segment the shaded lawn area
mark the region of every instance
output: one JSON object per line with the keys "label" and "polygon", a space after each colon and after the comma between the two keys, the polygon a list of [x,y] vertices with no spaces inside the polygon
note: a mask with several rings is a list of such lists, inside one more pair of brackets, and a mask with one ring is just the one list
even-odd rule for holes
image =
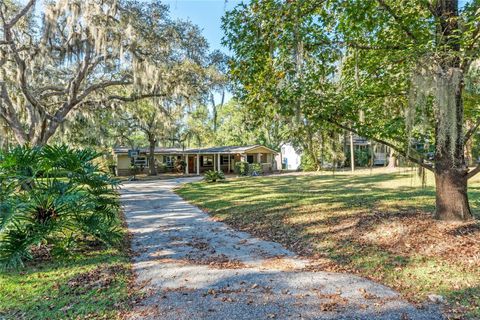
{"label": "shaded lawn area", "polygon": [[32,261],[23,268],[17,271],[0,272],[0,319],[113,319],[120,318],[123,311],[127,308],[129,300],[129,285],[131,278],[131,269],[128,252],[128,242],[123,247],[106,249],[95,247],[88,247],[77,253],[65,258],[51,258],[43,252],[39,253],[37,260]]}
{"label": "shaded lawn area", "polygon": [[[431,293],[443,295],[448,299],[448,314],[452,317],[480,317],[480,224],[476,222],[460,223],[447,223],[433,220],[431,215],[434,209],[434,185],[432,176],[427,176],[427,186],[423,188],[420,180],[414,171],[403,169],[393,172],[386,172],[383,168],[354,173],[288,175],[231,179],[223,183],[210,183],[200,182],[188,184],[177,189],[177,193],[189,201],[205,209],[218,219],[263,238],[279,242],[300,254],[313,259],[312,270],[319,270],[355,272],[385,284],[398,290],[412,301],[421,302]],[[474,178],[469,187],[470,201],[475,212],[480,197],[480,178]]]}

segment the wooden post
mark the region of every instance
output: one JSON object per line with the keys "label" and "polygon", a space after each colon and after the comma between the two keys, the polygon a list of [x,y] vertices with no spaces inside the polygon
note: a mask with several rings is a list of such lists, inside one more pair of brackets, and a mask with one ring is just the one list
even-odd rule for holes
{"label": "wooden post", "polygon": [[231,171],[231,156],[229,153],[228,158],[228,173],[232,172]]}
{"label": "wooden post", "polygon": [[189,172],[189,158],[188,154],[185,155],[186,163],[186,173],[188,176]]}
{"label": "wooden post", "polygon": [[353,134],[354,133],[350,132],[350,151],[351,155],[350,156],[351,166],[351,170],[353,173],[355,169],[354,158],[354,151],[353,138]]}
{"label": "wooden post", "polygon": [[196,159],[197,160],[196,163],[197,175],[200,175],[200,156],[201,155],[197,154]]}
{"label": "wooden post", "polygon": [[217,165],[218,163],[217,171],[221,171],[221,157],[220,152],[217,156]]}

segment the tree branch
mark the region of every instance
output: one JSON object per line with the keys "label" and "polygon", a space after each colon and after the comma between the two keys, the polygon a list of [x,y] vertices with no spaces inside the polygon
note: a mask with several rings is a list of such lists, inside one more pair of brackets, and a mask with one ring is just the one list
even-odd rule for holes
{"label": "tree branch", "polygon": [[473,177],[480,172],[480,164],[478,164],[475,168],[468,172],[466,177],[468,178],[466,179],[469,179]]}
{"label": "tree branch", "polygon": [[126,97],[128,96],[124,96],[112,95],[108,97],[107,96],[107,100],[117,100],[125,102],[132,102],[137,101],[143,99],[157,97],[164,97],[167,95],[164,93],[158,94],[154,93],[149,93],[151,94],[136,94]]}
{"label": "tree branch", "polygon": [[[399,148],[391,143],[381,139],[373,137],[367,137],[367,138],[379,143],[383,144],[393,149],[406,158],[411,161],[419,165],[424,168],[433,172],[434,170],[433,166],[423,162],[423,159],[418,159],[414,157],[413,157],[405,151]],[[358,131],[350,127],[337,122],[332,119],[324,119],[327,121],[343,129],[356,134],[360,136],[362,136]]]}
{"label": "tree branch", "polygon": [[409,37],[415,41],[417,41],[417,40],[414,34],[405,26],[401,17],[397,15],[391,7],[383,0],[377,0],[377,1],[380,5],[382,7],[391,15],[400,27]]}
{"label": "tree branch", "polygon": [[[8,124],[12,130],[20,144],[24,144],[27,140],[27,136],[23,130],[22,125],[14,109],[13,104],[9,96],[7,91],[5,82],[0,82],[0,115]],[[6,104],[6,107],[3,105]]]}
{"label": "tree branch", "polygon": [[475,125],[468,130],[464,137],[464,142],[467,142],[477,130],[479,128],[480,124],[480,118],[477,118]]}
{"label": "tree branch", "polygon": [[20,12],[7,23],[5,27],[10,29],[11,28],[25,15],[27,14],[27,13],[30,9],[36,2],[36,0],[30,0]]}
{"label": "tree branch", "polygon": [[95,84],[92,85],[83,91],[81,95],[79,95],[77,99],[79,102],[86,98],[89,95],[94,92],[98,90],[104,89],[113,86],[129,85],[133,83],[132,82],[124,80],[110,80],[112,81],[107,81]]}

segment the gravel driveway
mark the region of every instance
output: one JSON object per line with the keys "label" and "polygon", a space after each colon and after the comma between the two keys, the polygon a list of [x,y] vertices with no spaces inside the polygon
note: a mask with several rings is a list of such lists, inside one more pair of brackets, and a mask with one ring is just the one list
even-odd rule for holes
{"label": "gravel driveway", "polygon": [[235,231],[222,223],[213,221],[209,216],[196,207],[188,203],[171,191],[176,185],[199,178],[131,182],[124,185],[121,191],[121,197],[129,229],[133,235],[132,248],[135,254],[133,267],[135,272],[137,290],[145,291],[145,297],[137,303],[130,315],[131,319],[318,319],[442,319],[436,308],[417,309],[403,300],[391,289],[355,275],[325,272],[309,272],[304,270],[308,262],[300,259],[277,243],[257,239],[244,232]]}

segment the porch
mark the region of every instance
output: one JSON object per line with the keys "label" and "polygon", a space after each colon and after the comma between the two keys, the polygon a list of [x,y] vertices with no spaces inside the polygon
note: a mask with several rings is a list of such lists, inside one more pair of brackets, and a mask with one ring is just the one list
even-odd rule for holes
{"label": "porch", "polygon": [[[119,176],[126,176],[134,174],[133,173],[135,167],[138,173],[148,173],[150,166],[155,165],[158,173],[178,173],[199,175],[209,170],[222,171],[227,174],[235,172],[235,164],[239,162],[246,162],[252,164],[260,164],[264,173],[272,172],[277,170],[277,160],[274,156],[278,155],[275,151],[259,145],[253,146],[236,146],[181,150],[173,148],[155,148],[155,162],[150,164],[149,154],[147,149],[138,150],[138,155],[135,159],[128,157],[128,148],[118,148],[114,150],[117,158],[117,171]],[[178,162],[184,162],[179,170]]]}
{"label": "porch", "polygon": [[211,154],[207,153],[186,153],[183,159],[185,162],[185,173],[189,174],[193,173],[199,175],[209,170],[217,171],[221,171],[225,173],[234,173],[235,169],[235,164],[239,162],[246,162],[252,164],[257,163],[261,165],[263,172],[271,172],[275,170],[272,156],[268,154],[256,153],[234,154],[229,154],[215,153]]}

